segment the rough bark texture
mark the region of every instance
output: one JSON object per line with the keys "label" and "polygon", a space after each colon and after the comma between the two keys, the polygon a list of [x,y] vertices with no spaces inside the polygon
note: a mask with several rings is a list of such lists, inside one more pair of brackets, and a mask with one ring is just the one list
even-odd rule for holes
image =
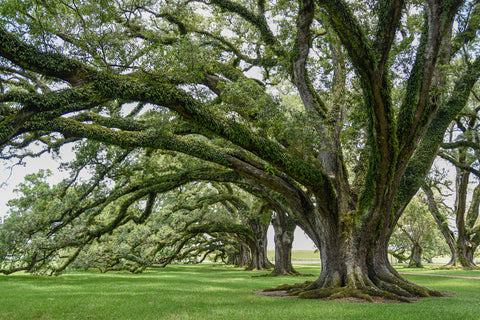
{"label": "rough bark texture", "polygon": [[418,243],[414,243],[414,244],[411,251],[411,256],[410,261],[408,266],[411,268],[421,268],[422,266],[422,261],[421,263],[423,249],[422,248]]}
{"label": "rough bark texture", "polygon": [[239,240],[238,246],[236,249],[238,250],[231,251],[227,251],[227,264],[232,265],[239,267],[246,267],[248,266],[251,259],[250,258],[250,252],[248,247],[244,242]]}
{"label": "rough bark texture", "polygon": [[[184,52],[186,57],[175,62],[187,73],[186,80],[174,76],[164,56],[155,56],[156,52],[173,52],[182,46],[161,50],[166,41],[162,36],[177,33],[162,31],[160,37],[152,35],[158,26],[135,26],[122,33],[122,37],[132,34],[146,42],[146,48],[161,48],[147,51],[141,61],[155,61],[142,70],[142,62],[114,75],[117,66],[105,69],[89,67],[60,53],[68,54],[76,50],[50,50],[57,53],[45,53],[0,28],[0,55],[14,65],[71,85],[64,90],[44,94],[10,91],[0,95],[0,101],[15,104],[1,120],[0,141],[3,145],[25,133],[59,133],[66,137],[79,137],[100,141],[127,149],[141,148],[158,149],[187,154],[254,181],[279,198],[303,230],[309,235],[320,250],[322,265],[321,274],[316,281],[295,290],[303,298],[355,296],[367,299],[377,296],[406,300],[416,297],[440,295],[402,279],[389,263],[387,257],[388,241],[405,207],[418,190],[436,155],[447,127],[466,104],[471,90],[480,75],[480,58],[465,65],[464,72],[449,88],[447,101],[435,99],[435,85],[441,84],[438,63],[442,44],[449,43],[454,18],[463,1],[428,0],[414,10],[424,10],[421,35],[416,29],[409,30],[416,43],[404,52],[397,40],[407,5],[402,0],[380,1],[371,13],[376,25],[371,31],[365,29],[349,1],[336,0],[300,1],[295,3],[288,13],[295,16],[295,25],[285,28],[279,24],[276,33],[270,29],[264,1],[259,1],[254,10],[235,1],[211,0],[204,5],[218,7],[211,14],[228,12],[248,25],[248,36],[256,39],[257,43],[235,47],[239,37],[230,41],[228,33],[212,35],[189,27],[190,23],[172,22],[182,35],[174,40],[193,48],[219,47],[211,56],[223,58],[218,61],[191,63],[191,52]],[[264,88],[241,72],[246,67],[278,68],[274,75],[289,74],[282,81],[291,78],[303,103],[302,116],[309,119],[278,135],[277,124],[268,115],[262,124],[256,115],[276,104]],[[103,113],[92,116],[82,111],[116,101],[134,101],[173,111],[165,121],[160,110],[157,117],[132,120],[115,116],[103,117]],[[354,150],[362,149],[361,166],[365,171],[351,177],[345,160],[341,133],[350,122],[355,122],[364,136]],[[309,54],[319,37],[314,33],[324,25],[330,40],[331,67],[309,66]],[[257,239],[248,244],[252,254],[249,268],[260,269],[267,267],[265,227],[257,224],[252,227]],[[343,112],[347,87],[360,92],[364,101],[353,106],[359,108],[357,117],[345,118]],[[389,66],[398,59],[412,65],[400,72],[408,78],[404,87],[395,92]],[[193,93],[192,85],[205,84],[219,97],[205,103],[209,94]],[[105,229],[90,236],[97,237],[118,225],[126,217],[119,216]],[[110,22],[113,30],[125,28],[122,13]],[[238,85],[242,93],[228,101],[228,88]],[[335,72],[333,82],[312,86],[321,81],[333,68]],[[138,6],[140,14],[152,15],[158,8],[148,11]],[[286,116],[278,127],[291,125],[292,119]],[[84,117],[62,117],[71,112],[81,112]],[[304,124],[309,133],[303,136],[296,133]],[[186,120],[191,136],[180,129]],[[243,264],[244,253],[231,259]],[[181,117],[181,123],[170,124],[170,118]],[[287,42],[277,39],[276,34],[287,35]],[[404,92],[403,102],[399,103],[395,95]],[[346,65],[356,71],[346,77]],[[252,85],[242,91],[241,81]],[[411,49],[417,53],[404,59]],[[125,216],[134,199],[122,212]],[[183,7],[197,2],[181,2]],[[320,75],[310,81],[317,69]],[[280,108],[270,114],[284,113]],[[259,57],[249,58],[250,51]],[[49,5],[44,0],[36,5]],[[472,41],[470,36],[460,42]],[[90,54],[78,54],[83,59]],[[163,192],[159,188],[148,192]],[[296,32],[288,37],[293,27]],[[46,45],[55,46],[55,40]]]}
{"label": "rough bark texture", "polygon": [[322,270],[318,279],[314,282],[289,286],[282,286],[268,290],[288,290],[289,294],[298,296],[305,299],[322,298],[336,299],[346,297],[355,297],[369,301],[373,301],[373,297],[378,297],[409,302],[414,297],[441,296],[441,293],[411,283],[402,278],[394,268],[388,263],[386,245],[380,242],[367,248],[361,247],[353,241],[348,244],[348,240],[341,245],[329,240],[335,237],[331,234],[322,237],[322,244],[330,246],[328,250],[322,250]]}
{"label": "rough bark texture", "polygon": [[247,267],[246,266],[246,270],[258,270],[269,269],[273,267],[273,264],[268,260],[267,253],[267,236],[268,224],[265,224],[255,219],[249,219],[248,223],[255,235],[256,239],[254,242],[248,243],[251,255],[251,258]]}
{"label": "rough bark texture", "polygon": [[[425,184],[422,187],[427,197],[430,212],[446,241],[449,247],[451,254],[451,258],[445,267],[448,268],[479,269],[474,262],[474,253],[478,244],[476,241],[476,232],[466,232],[474,229],[467,224],[471,223],[471,219],[466,218],[466,203],[468,179],[468,175],[461,171],[457,178],[456,199],[455,213],[456,215],[456,225],[459,231],[456,235],[450,228],[446,215],[442,213],[438,207],[431,187]],[[471,217],[475,215],[476,203],[475,199],[478,195],[480,188],[477,187],[475,190],[472,203],[467,216]]]}
{"label": "rough bark texture", "polygon": [[275,254],[275,264],[273,272],[272,270],[272,275],[284,275],[297,274],[292,264],[292,248],[294,237],[294,232],[296,228],[296,225],[292,218],[289,217],[282,214],[277,213],[275,217],[272,219],[272,223],[274,230]]}

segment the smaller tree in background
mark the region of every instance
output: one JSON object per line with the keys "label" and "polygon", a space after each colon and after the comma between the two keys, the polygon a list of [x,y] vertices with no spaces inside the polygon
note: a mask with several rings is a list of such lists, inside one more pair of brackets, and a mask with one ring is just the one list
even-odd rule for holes
{"label": "smaller tree in background", "polygon": [[51,186],[47,180],[53,174],[49,171],[40,170],[38,173],[27,175],[24,182],[20,184],[15,190],[20,196],[7,202],[10,207],[9,214],[0,228],[0,273],[8,274],[19,271],[27,271],[37,273],[50,273],[59,266],[58,259],[60,259],[62,250],[71,246],[80,246],[81,244],[75,241],[74,235],[81,227],[78,223],[72,224],[58,230],[59,220],[58,212],[70,205],[72,199],[69,194],[62,199],[58,196],[61,192],[61,185]]}
{"label": "smaller tree in background", "polygon": [[[267,231],[272,213],[264,201],[230,183],[201,182],[203,175],[212,173],[208,167],[196,168],[194,162],[190,164],[190,170],[178,170],[175,163],[188,164],[188,159],[165,155],[139,155],[134,159],[127,159],[123,156],[111,161],[118,167],[108,169],[108,164],[97,159],[107,151],[102,146],[88,143],[80,147],[85,152],[79,152],[77,160],[65,166],[72,169],[72,179],[67,179],[52,187],[47,181],[50,173],[42,171],[26,177],[26,181],[18,187],[19,197],[9,202],[11,215],[1,227],[0,255],[1,271],[6,274],[22,270],[47,273],[59,273],[75,261],[74,267],[95,267],[104,272],[115,270],[127,270],[138,273],[155,264],[163,267],[173,261],[202,261],[210,254],[228,258],[227,262],[251,269],[269,269],[273,266],[267,259]],[[154,174],[157,166],[168,166],[170,174]],[[84,181],[78,177],[84,168],[90,168],[90,177]],[[99,173],[109,171],[110,183],[99,183],[99,178],[106,178]],[[142,168],[140,175],[135,168]]]}
{"label": "smaller tree in background", "polygon": [[409,260],[409,268],[418,268],[422,267],[422,259],[429,261],[434,257],[439,256],[445,253],[445,244],[438,229],[437,228],[433,219],[429,213],[427,206],[421,197],[417,196],[410,203],[405,210],[405,212],[397,224],[398,227],[391,238],[389,252],[395,257],[401,261],[405,261]]}
{"label": "smaller tree in background", "polygon": [[474,262],[474,252],[480,244],[480,223],[479,219],[480,197],[480,140],[478,114],[480,107],[472,107],[480,101],[476,92],[479,88],[474,88],[470,103],[452,123],[446,135],[446,140],[441,146],[439,157],[449,162],[455,169],[453,186],[454,200],[447,204],[448,196],[442,191],[451,184],[446,177],[446,173],[433,170],[422,187],[428,199],[429,209],[444,237],[451,251],[451,259],[447,266],[471,269],[477,268]]}

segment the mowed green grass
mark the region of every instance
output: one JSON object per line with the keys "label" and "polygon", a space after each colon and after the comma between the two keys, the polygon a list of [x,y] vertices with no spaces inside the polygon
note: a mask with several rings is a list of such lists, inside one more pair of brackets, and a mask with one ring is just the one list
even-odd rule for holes
{"label": "mowed green grass", "polygon": [[[292,283],[315,279],[315,277],[251,277],[255,275],[263,275],[269,272],[247,272],[237,268],[207,264],[200,265],[171,265],[164,269],[152,269],[142,274],[116,273],[101,274],[94,272],[73,272],[57,277],[41,277],[24,274],[16,274],[8,276],[0,276],[0,319],[263,319],[423,319],[480,319],[480,280],[433,277],[413,275],[405,275],[407,279],[430,288],[453,293],[455,297],[429,298],[413,303],[390,303],[384,304],[290,299],[259,296],[254,294],[255,290],[285,283]],[[298,271],[304,273],[319,274],[319,267],[297,267]],[[427,270],[431,272],[440,274],[443,270]],[[412,268],[403,270],[411,272]]]}
{"label": "mowed green grass", "polygon": [[[318,252],[317,253],[312,250],[292,250],[292,261],[316,261],[320,262],[320,256]],[[267,254],[268,258],[272,261],[274,261],[275,254],[275,250],[268,250]]]}

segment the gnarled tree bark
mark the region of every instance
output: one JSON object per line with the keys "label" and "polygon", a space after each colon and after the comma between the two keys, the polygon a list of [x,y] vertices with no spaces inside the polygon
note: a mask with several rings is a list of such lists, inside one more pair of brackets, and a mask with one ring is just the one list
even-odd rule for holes
{"label": "gnarled tree bark", "polygon": [[292,248],[294,237],[294,232],[296,228],[296,225],[293,219],[283,213],[277,212],[272,220],[272,224],[274,231],[275,253],[275,261],[274,270],[272,271],[272,275],[286,275],[297,274],[292,264]]}

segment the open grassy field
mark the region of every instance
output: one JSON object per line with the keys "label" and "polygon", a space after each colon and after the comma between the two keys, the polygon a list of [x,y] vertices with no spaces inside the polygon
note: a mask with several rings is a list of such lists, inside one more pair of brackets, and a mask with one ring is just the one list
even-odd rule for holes
{"label": "open grassy field", "polygon": [[[316,261],[320,262],[320,258],[319,253],[316,253],[312,250],[292,250],[292,261]],[[275,254],[275,250],[268,250],[267,254],[268,258],[272,261],[274,261]]]}
{"label": "open grassy field", "polygon": [[[207,264],[200,265],[171,265],[164,269],[152,269],[143,274],[115,273],[101,274],[94,272],[73,272],[57,277],[41,277],[24,274],[16,274],[8,276],[0,276],[0,319],[263,319],[414,319],[480,319],[480,280],[422,276],[416,275],[404,275],[411,281],[431,288],[456,294],[454,297],[430,298],[409,304],[399,303],[377,304],[276,298],[254,295],[255,290],[285,283],[302,282],[316,277],[255,277],[269,272],[247,272],[237,268]],[[451,271],[424,269],[420,270],[409,269],[399,266],[405,272],[440,273],[480,276],[480,271]],[[298,267],[299,272],[318,274],[320,269],[316,267]]]}

